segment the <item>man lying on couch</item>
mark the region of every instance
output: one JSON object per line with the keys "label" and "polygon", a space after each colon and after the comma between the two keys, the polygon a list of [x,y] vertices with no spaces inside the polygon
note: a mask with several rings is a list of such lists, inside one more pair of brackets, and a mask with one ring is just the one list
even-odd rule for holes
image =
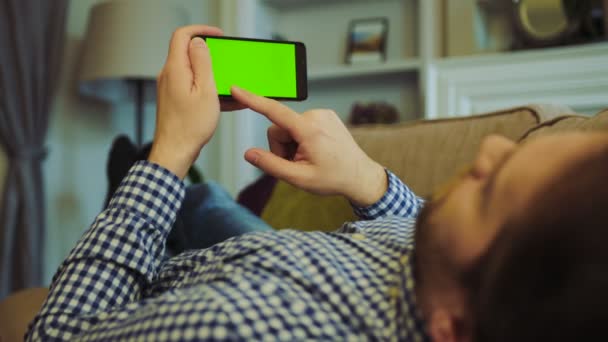
{"label": "man lying on couch", "polygon": [[320,194],[340,194],[350,200],[362,221],[347,223],[336,233],[273,231],[235,206],[223,205],[216,189],[201,195],[188,222],[213,235],[218,220],[242,234],[204,249],[188,251],[169,259],[163,259],[164,242],[184,198],[185,189],[181,179],[215,131],[220,110],[206,45],[194,35],[219,35],[220,30],[203,26],[190,26],[177,30],[172,39],[167,61],[159,77],[157,123],[153,148],[148,161],[138,162],[128,174],[106,210],[102,212],[56,273],[46,302],[29,329],[28,340],[196,340],[215,339],[346,340],[527,341],[603,340],[608,302],[608,209],[608,134],[572,134],[540,138],[520,146],[500,137],[487,137],[471,167],[426,205],[389,171],[370,159],[360,150],[339,118],[329,110],[314,110],[299,115],[281,104],[234,87],[233,96],[238,102],[266,116],[275,124],[268,130],[270,152],[254,148],[246,152],[245,159],[267,172],[305,190]]}

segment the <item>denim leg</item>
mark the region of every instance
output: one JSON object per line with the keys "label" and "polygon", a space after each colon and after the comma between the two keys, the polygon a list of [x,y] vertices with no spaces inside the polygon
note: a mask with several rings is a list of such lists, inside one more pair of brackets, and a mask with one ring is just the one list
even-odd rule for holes
{"label": "denim leg", "polygon": [[168,246],[177,239],[177,246],[172,248],[174,253],[179,253],[187,249],[199,249],[206,248],[232,237],[251,232],[264,231],[269,231],[273,229],[258,217],[234,201],[226,191],[217,183],[209,181],[203,184],[192,185],[187,188],[184,201],[178,214],[178,218],[169,237]]}

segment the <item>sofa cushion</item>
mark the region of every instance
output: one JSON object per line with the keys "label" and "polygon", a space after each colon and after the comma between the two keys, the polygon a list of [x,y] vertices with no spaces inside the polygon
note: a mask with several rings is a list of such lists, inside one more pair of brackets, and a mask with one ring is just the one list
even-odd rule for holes
{"label": "sofa cushion", "polygon": [[[436,186],[445,181],[455,172],[473,159],[483,137],[492,133],[500,134],[513,139],[518,139],[524,133],[544,119],[552,119],[559,111],[570,112],[562,107],[521,107],[488,114],[458,118],[434,120],[423,120],[393,125],[375,125],[350,128],[355,139],[366,153],[400,177],[420,196],[429,196]],[[355,217],[347,201],[338,197],[322,197],[306,193],[280,181],[274,187],[272,195],[264,207],[261,217],[275,228],[286,228],[334,230],[347,221],[352,221]]]}
{"label": "sofa cushion", "polygon": [[526,133],[522,139],[522,142],[531,139],[544,135],[570,131],[585,131],[608,130],[608,108],[591,117],[590,116],[574,115],[569,115],[556,118],[542,123],[532,128]]}
{"label": "sofa cushion", "polygon": [[522,135],[542,120],[535,109],[528,107],[523,107],[482,115],[436,120],[424,120],[412,123],[352,129],[353,135],[364,151],[374,159],[392,171],[403,180],[420,196],[429,196],[436,187],[446,181],[455,173],[473,160],[484,137],[490,134],[498,134],[514,140],[519,139]]}
{"label": "sofa cushion", "polygon": [[307,231],[314,230],[333,231],[340,227],[344,222],[352,221],[356,218],[350,205],[344,198],[337,196],[317,196],[298,189],[282,181],[278,181],[273,190],[273,194],[262,212],[261,218],[271,226],[277,229],[290,228],[298,229]]}

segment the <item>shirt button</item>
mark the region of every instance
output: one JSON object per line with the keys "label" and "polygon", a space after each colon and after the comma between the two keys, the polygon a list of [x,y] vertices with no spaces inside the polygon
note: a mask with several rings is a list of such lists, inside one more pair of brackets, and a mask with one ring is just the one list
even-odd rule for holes
{"label": "shirt button", "polygon": [[400,292],[399,288],[395,287],[391,287],[390,289],[389,287],[389,294],[391,298],[398,298],[400,294]]}
{"label": "shirt button", "polygon": [[366,238],[366,236],[362,234],[358,233],[354,233],[356,234],[352,234],[352,238],[356,240],[365,240]]}
{"label": "shirt button", "polygon": [[408,264],[409,260],[409,256],[407,255],[403,255],[400,259],[400,263],[404,266]]}

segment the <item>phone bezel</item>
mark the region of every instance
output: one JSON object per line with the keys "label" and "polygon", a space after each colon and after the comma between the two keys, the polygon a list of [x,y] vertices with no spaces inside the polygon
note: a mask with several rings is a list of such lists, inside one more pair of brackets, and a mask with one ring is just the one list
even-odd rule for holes
{"label": "phone bezel", "polygon": [[[281,44],[287,44],[294,45],[296,49],[296,76],[297,96],[296,98],[286,97],[281,97],[265,96],[268,98],[285,101],[305,101],[308,97],[308,79],[307,70],[306,47],[302,42],[292,41],[283,41],[252,38],[246,38],[226,36],[196,36],[206,40],[207,38],[231,40],[250,41]],[[218,95],[222,99],[233,100],[232,95]]]}

